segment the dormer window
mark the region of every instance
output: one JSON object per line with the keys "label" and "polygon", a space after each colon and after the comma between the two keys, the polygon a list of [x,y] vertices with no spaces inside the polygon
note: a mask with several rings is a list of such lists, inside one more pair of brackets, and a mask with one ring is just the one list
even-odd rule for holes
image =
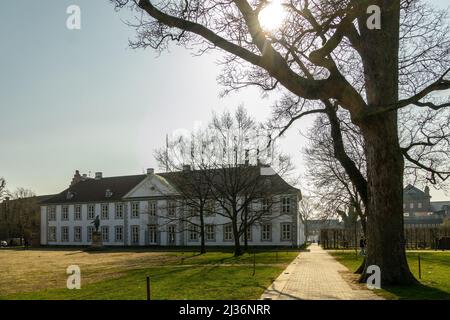
{"label": "dormer window", "polygon": [[105,197],[108,198],[112,197],[113,194],[111,190],[109,189],[107,189],[105,193]]}
{"label": "dormer window", "polygon": [[66,197],[67,200],[69,200],[73,198],[74,197],[74,193],[73,193],[70,191],[68,191]]}

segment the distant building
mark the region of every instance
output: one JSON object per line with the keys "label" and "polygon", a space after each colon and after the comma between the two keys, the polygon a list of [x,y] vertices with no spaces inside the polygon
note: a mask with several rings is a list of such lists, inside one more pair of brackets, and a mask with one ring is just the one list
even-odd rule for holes
{"label": "distant building", "polygon": [[321,231],[325,229],[343,229],[344,227],[343,223],[342,223],[337,219],[319,219],[315,220],[310,220],[306,222],[306,227],[305,229],[307,234],[306,237],[307,241],[312,242],[316,242],[321,239],[320,238]]}
{"label": "distant building", "polygon": [[450,201],[439,201],[433,202],[431,201],[430,190],[427,185],[423,191],[410,184],[403,189],[403,194],[404,223],[406,228],[432,228],[439,227],[444,221],[446,219],[450,217]]}
{"label": "distant building", "polygon": [[436,214],[446,217],[450,217],[450,201],[438,201],[434,202],[431,202],[431,207],[433,212]]}
{"label": "distant building", "polygon": [[403,201],[404,217],[425,217],[432,213],[431,199],[429,187],[425,187],[424,192],[410,184],[404,188],[403,193]]}

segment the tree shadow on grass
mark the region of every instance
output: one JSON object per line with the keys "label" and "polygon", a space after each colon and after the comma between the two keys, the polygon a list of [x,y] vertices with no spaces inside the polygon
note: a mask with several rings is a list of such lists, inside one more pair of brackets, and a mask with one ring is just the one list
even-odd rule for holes
{"label": "tree shadow on grass", "polygon": [[273,300],[271,299],[276,296],[277,300],[304,300],[296,296],[292,295],[291,295],[276,288],[272,281],[271,287],[267,288],[263,286],[257,286],[262,289],[263,289],[262,300]]}
{"label": "tree shadow on grass", "polygon": [[383,290],[387,293],[386,296],[389,299],[412,300],[450,300],[450,293],[442,290],[421,284],[410,286],[395,286],[383,287]]}

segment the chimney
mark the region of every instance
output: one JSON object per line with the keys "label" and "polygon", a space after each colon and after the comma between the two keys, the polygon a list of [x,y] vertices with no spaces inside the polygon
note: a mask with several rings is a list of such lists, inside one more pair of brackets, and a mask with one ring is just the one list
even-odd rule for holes
{"label": "chimney", "polygon": [[96,172],[95,175],[95,179],[98,180],[102,179],[102,172]]}
{"label": "chimney", "polygon": [[70,186],[71,187],[82,180],[82,178],[79,172],[79,170],[76,170],[72,180]]}
{"label": "chimney", "polygon": [[191,169],[190,165],[183,165],[183,171],[186,172],[190,171]]}
{"label": "chimney", "polygon": [[153,175],[154,173],[154,168],[147,168],[147,175]]}

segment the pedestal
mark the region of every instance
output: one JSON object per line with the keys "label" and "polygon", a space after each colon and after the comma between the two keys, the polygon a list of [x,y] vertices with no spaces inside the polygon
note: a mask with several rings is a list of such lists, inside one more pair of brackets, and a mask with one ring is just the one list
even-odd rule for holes
{"label": "pedestal", "polygon": [[95,230],[92,234],[92,238],[91,247],[93,249],[99,249],[103,248],[102,237],[102,236],[101,232],[97,232]]}

